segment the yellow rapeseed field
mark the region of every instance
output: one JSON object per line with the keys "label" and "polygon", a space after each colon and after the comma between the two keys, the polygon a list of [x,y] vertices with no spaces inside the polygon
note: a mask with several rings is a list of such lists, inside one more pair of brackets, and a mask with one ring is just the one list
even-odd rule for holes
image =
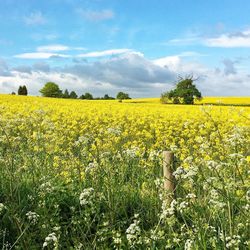
{"label": "yellow rapeseed field", "polygon": [[[94,154],[114,151],[120,147],[129,149],[134,148],[141,154],[146,151],[175,150],[177,155],[183,160],[189,156],[203,158],[208,160],[216,158],[221,160],[225,157],[225,153],[221,147],[222,143],[227,143],[228,137],[235,130],[240,130],[250,125],[249,124],[250,107],[220,107],[180,105],[164,105],[157,102],[156,99],[138,99],[143,101],[133,103],[133,99],[121,104],[117,101],[96,101],[56,99],[50,98],[0,95],[0,107],[1,123],[13,126],[15,130],[21,130],[23,134],[26,134],[28,139],[33,141],[33,150],[38,151],[42,149],[39,146],[42,140],[42,146],[47,152],[55,154],[66,155],[70,152],[76,141],[80,138],[87,138],[95,143],[91,144],[91,149]],[[68,164],[66,161],[73,161],[65,156],[63,162],[54,162],[55,166],[60,165],[61,169],[67,168]],[[241,102],[247,102],[248,99],[243,98]],[[54,160],[58,160],[57,155]]]}
{"label": "yellow rapeseed field", "polygon": [[[250,107],[198,105],[163,105],[156,99],[141,99],[120,102],[116,100],[104,101],[71,100],[24,96],[0,95],[0,241],[20,249],[42,249],[149,249],[232,249],[250,249],[249,235],[250,181],[249,177],[250,149]],[[166,192],[163,188],[162,167],[162,150],[171,150],[175,155],[173,174],[175,178],[175,196]],[[186,248],[187,244],[195,248]],[[237,103],[246,102],[238,99]]]}

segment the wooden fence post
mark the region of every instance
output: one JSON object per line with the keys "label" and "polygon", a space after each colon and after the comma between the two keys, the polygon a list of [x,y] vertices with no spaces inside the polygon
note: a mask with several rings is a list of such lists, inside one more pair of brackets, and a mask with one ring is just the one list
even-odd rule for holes
{"label": "wooden fence post", "polygon": [[173,194],[174,196],[174,191],[175,187],[174,182],[174,177],[172,173],[173,172],[173,168],[174,156],[173,152],[169,151],[163,151],[163,168],[164,184],[164,188],[169,194]]}

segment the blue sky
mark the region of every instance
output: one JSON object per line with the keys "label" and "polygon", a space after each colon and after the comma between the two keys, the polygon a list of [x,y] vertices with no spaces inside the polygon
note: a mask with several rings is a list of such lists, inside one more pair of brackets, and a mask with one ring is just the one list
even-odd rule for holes
{"label": "blue sky", "polygon": [[159,0],[151,1],[133,0],[46,0],[42,1],[34,0],[0,0],[0,93],[9,93],[16,90],[20,84],[26,84],[31,95],[38,95],[40,89],[46,81],[53,81],[59,84],[62,89],[74,90],[79,94],[86,92],[92,92],[95,96],[107,94],[114,95],[119,91],[129,92],[133,97],[154,97],[171,88],[179,75],[184,76],[191,74],[200,78],[196,83],[204,95],[215,96],[250,96],[250,1],[246,0],[212,0],[208,1],[196,0]]}

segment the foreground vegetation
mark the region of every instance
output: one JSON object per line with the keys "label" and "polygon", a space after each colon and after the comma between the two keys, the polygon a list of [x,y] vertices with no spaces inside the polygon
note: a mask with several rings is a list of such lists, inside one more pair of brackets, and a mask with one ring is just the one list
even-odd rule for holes
{"label": "foreground vegetation", "polygon": [[[246,107],[228,107],[184,106],[138,103],[120,103],[116,101],[84,101],[0,95],[0,244],[3,249],[184,249],[249,249],[250,221],[250,185],[249,174],[250,150],[249,146],[250,134],[250,109]],[[171,202],[167,194],[162,188],[162,150],[172,150],[176,157],[175,161],[176,195]]]}

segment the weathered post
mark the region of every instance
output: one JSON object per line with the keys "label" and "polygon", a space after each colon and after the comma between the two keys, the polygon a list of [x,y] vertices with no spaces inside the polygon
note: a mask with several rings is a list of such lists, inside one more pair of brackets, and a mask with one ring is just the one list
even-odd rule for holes
{"label": "weathered post", "polygon": [[163,151],[163,167],[164,185],[164,189],[170,194],[174,195],[174,191],[175,187],[174,182],[174,177],[172,173],[173,171],[173,166],[174,156],[173,152],[169,151]]}

